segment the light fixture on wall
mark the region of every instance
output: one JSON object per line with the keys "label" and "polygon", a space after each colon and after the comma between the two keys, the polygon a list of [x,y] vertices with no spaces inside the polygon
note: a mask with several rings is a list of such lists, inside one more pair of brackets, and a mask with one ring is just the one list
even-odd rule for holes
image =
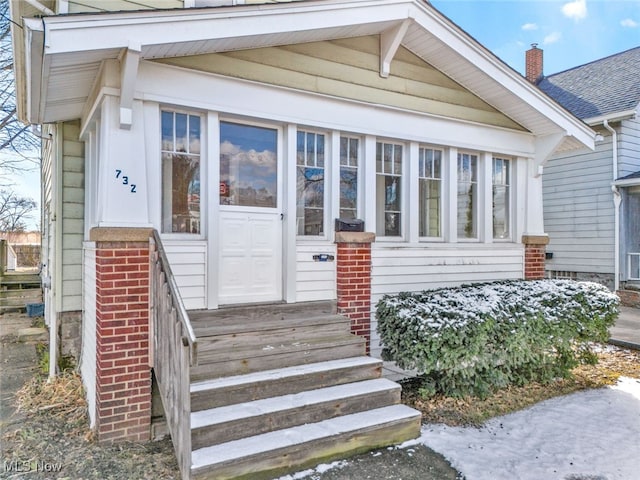
{"label": "light fixture on wall", "polygon": [[604,137],[603,135],[598,133],[595,137],[595,142],[597,143],[602,142],[604,141]]}

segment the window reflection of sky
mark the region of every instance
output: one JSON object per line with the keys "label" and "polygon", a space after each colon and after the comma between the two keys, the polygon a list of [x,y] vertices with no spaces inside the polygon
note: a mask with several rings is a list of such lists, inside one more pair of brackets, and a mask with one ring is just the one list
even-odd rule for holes
{"label": "window reflection of sky", "polygon": [[201,120],[199,116],[173,112],[163,111],[161,114],[162,149],[166,151],[181,152],[193,154],[200,154],[200,129]]}
{"label": "window reflection of sky", "polygon": [[221,122],[220,127],[220,181],[227,183],[230,195],[220,199],[223,204],[251,206],[276,207],[277,187],[277,130],[252,126]]}

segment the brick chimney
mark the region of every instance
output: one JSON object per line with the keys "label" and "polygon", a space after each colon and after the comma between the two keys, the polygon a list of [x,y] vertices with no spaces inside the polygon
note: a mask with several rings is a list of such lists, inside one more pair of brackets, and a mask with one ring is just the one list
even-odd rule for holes
{"label": "brick chimney", "polygon": [[527,80],[536,85],[543,77],[543,50],[537,48],[537,44],[533,43],[531,46],[532,48],[526,51],[525,63]]}

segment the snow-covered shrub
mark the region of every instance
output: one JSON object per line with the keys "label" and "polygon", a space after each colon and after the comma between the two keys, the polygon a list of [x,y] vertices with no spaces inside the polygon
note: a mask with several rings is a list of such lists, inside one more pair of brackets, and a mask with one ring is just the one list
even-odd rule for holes
{"label": "snow-covered shrub", "polygon": [[383,345],[385,358],[394,360],[403,368],[416,370],[424,376],[423,394],[442,393],[449,396],[474,395],[484,397],[495,389],[514,384],[520,385],[533,381],[547,381],[568,374],[580,361],[594,361],[595,356],[590,349],[590,343],[608,341],[608,328],[613,325],[618,314],[619,298],[600,284],[562,280],[539,280],[535,281],[506,281],[384,296],[377,304],[378,331]]}

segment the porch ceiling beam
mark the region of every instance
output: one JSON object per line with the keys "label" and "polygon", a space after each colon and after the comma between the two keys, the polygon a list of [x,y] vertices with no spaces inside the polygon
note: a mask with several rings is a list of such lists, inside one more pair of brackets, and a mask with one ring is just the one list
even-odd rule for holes
{"label": "porch ceiling beam", "polygon": [[405,19],[404,21],[393,27],[382,32],[380,36],[380,77],[387,78],[390,74],[391,63],[407,31],[412,20],[410,19]]}
{"label": "porch ceiling beam", "polygon": [[139,44],[130,44],[128,48],[123,51],[120,61],[121,70],[120,87],[120,98],[119,121],[121,129],[130,129],[132,125],[132,107],[136,81],[140,59],[141,47]]}

